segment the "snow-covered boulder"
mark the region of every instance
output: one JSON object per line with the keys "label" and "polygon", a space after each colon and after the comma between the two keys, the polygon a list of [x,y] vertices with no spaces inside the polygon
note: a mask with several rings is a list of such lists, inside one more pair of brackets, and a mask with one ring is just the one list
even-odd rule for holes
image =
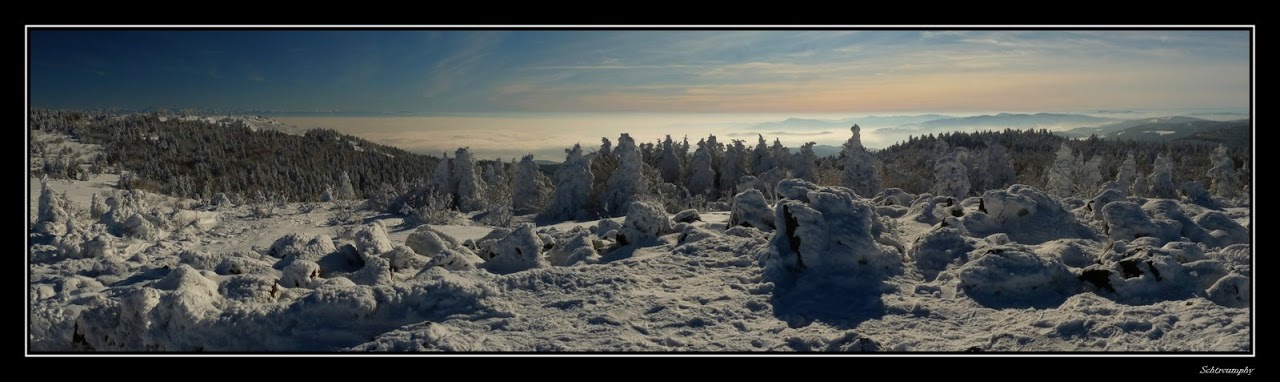
{"label": "snow-covered boulder", "polygon": [[873,204],[881,206],[910,206],[912,201],[916,198],[916,195],[908,193],[899,188],[888,188],[879,192],[872,200]]}
{"label": "snow-covered boulder", "polygon": [[773,209],[769,205],[764,196],[760,191],[753,189],[749,189],[734,196],[731,213],[726,228],[738,226],[753,227],[767,232],[772,230],[776,227],[773,218]]}
{"label": "snow-covered boulder", "polygon": [[1160,243],[1177,240],[1180,236],[1181,225],[1169,220],[1152,221],[1137,204],[1129,202],[1113,202],[1106,205],[1102,210],[1103,219],[1106,225],[1104,231],[1112,240],[1132,240],[1144,237],[1153,237],[1159,239]]}
{"label": "snow-covered boulder", "polygon": [[121,224],[119,231],[124,237],[134,238],[144,240],[156,240],[162,237],[162,232],[157,228],[148,220],[139,214],[133,214]]}
{"label": "snow-covered boulder", "polygon": [[1083,215],[1089,216],[1095,220],[1103,220],[1103,209],[1107,204],[1118,201],[1123,201],[1126,199],[1124,191],[1114,188],[1103,188],[1099,194],[1087,202],[1080,208],[1084,210]]}
{"label": "snow-covered boulder", "polygon": [[318,286],[322,280],[320,276],[320,267],[316,262],[305,260],[298,260],[293,262],[283,269],[279,285],[290,288],[314,288]]}
{"label": "snow-covered boulder", "polygon": [[244,274],[259,275],[271,273],[274,269],[270,263],[254,259],[243,255],[232,254],[223,257],[221,261],[213,268],[214,272],[220,275],[237,275]]}
{"label": "snow-covered boulder", "polygon": [[1121,302],[1135,304],[1148,304],[1160,301],[1186,299],[1201,293],[1203,289],[1199,286],[1201,282],[1189,269],[1179,262],[1176,255],[1169,251],[1145,245],[1140,246],[1118,242],[1101,257],[1101,263],[1085,268],[1079,279],[1089,282],[1095,292]]}
{"label": "snow-covered boulder", "polygon": [[215,194],[211,200],[211,204],[216,207],[221,208],[227,208],[236,206],[232,202],[230,198],[224,193],[218,192],[220,193]]}
{"label": "snow-covered boulder", "polygon": [[701,217],[699,213],[696,209],[687,209],[679,212],[675,214],[672,218],[673,221],[677,223],[691,223],[695,222],[702,221]]}
{"label": "snow-covered boulder", "polygon": [[489,259],[483,264],[484,268],[492,272],[501,274],[512,273],[530,269],[547,267],[551,265],[541,252],[542,243],[534,231],[534,226],[529,223],[523,223],[503,239],[497,240],[489,250]]}
{"label": "snow-covered boulder", "polygon": [[406,245],[419,255],[425,256],[431,260],[427,267],[440,266],[451,271],[473,269],[484,260],[477,256],[471,250],[465,247],[454,238],[424,224],[406,238]]}
{"label": "snow-covered boulder", "polygon": [[268,252],[269,256],[281,258],[281,261],[276,265],[276,269],[282,269],[294,261],[303,260],[316,262],[328,255],[337,251],[332,239],[326,233],[313,236],[308,234],[291,233],[274,241]]}
{"label": "snow-covered boulder", "polygon": [[1089,228],[1077,222],[1074,216],[1048,195],[1024,185],[1013,185],[1005,190],[989,190],[983,194],[981,204],[993,227],[966,224],[966,228],[976,235],[984,236],[996,233],[1006,233],[1013,241],[1024,244],[1037,244],[1060,238],[1094,238],[1094,233]]}
{"label": "snow-covered boulder", "polygon": [[1083,268],[1097,263],[1097,253],[1101,252],[1103,248],[1099,242],[1091,240],[1075,239],[1058,239],[1049,241],[1037,246],[1034,250],[1035,253],[1041,256],[1057,259],[1065,265],[1075,268]]}
{"label": "snow-covered boulder", "polygon": [[779,183],[779,194],[784,196],[775,209],[775,222],[779,225],[769,242],[770,251],[766,258],[766,265],[774,269],[782,268],[793,271],[844,273],[856,273],[864,277],[878,278],[901,272],[902,256],[895,248],[878,243],[876,239],[883,229],[871,205],[862,201],[856,201],[854,191],[840,187],[819,187],[810,183],[796,180],[787,180]]}
{"label": "snow-covered boulder", "polygon": [[599,262],[600,256],[593,246],[592,237],[587,231],[580,231],[567,240],[556,246],[549,252],[548,257],[549,263],[554,266],[571,266],[577,264],[591,264]]}
{"label": "snow-covered boulder", "polygon": [[953,263],[962,264],[968,261],[968,253],[974,249],[975,240],[964,235],[961,227],[937,227],[921,235],[911,247],[907,253],[927,282],[933,280],[939,272],[946,269],[948,265]]}
{"label": "snow-covered boulder", "polygon": [[1205,244],[1216,247],[1250,242],[1249,230],[1224,214],[1217,211],[1208,211],[1194,217],[1194,222],[1201,228],[1208,232],[1209,237]]}
{"label": "snow-covered boulder", "polygon": [[1209,299],[1217,304],[1229,307],[1240,308],[1249,308],[1251,305],[1251,285],[1250,278],[1242,275],[1234,273],[1223,277],[1206,291]]}
{"label": "snow-covered boulder", "polygon": [[356,248],[359,252],[364,253],[379,254],[391,251],[393,248],[393,243],[389,238],[381,222],[373,222],[373,223],[363,226],[354,233]]}
{"label": "snow-covered boulder", "polygon": [[1051,307],[1078,291],[1081,284],[1069,269],[1055,258],[1040,256],[1030,251],[1025,247],[1016,244],[997,246],[971,254],[972,260],[957,269],[955,275],[966,295],[985,305]]}
{"label": "snow-covered boulder", "polygon": [[644,202],[632,202],[620,229],[617,236],[617,240],[620,245],[637,244],[649,242],[660,236],[671,232],[672,221],[660,206]]}

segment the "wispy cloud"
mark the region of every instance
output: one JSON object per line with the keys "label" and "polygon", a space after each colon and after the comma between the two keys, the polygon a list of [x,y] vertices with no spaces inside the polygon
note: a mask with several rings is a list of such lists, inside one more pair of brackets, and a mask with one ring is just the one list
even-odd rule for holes
{"label": "wispy cloud", "polygon": [[461,47],[451,54],[439,60],[430,68],[427,83],[423,95],[428,98],[436,98],[468,83],[474,67],[492,53],[502,43],[504,36],[504,32],[476,32],[466,36],[463,40]]}

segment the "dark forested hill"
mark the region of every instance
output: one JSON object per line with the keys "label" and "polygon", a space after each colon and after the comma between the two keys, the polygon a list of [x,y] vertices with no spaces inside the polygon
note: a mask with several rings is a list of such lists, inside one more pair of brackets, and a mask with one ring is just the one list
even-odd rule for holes
{"label": "dark forested hill", "polygon": [[328,130],[311,130],[302,135],[292,135],[265,129],[254,131],[241,121],[227,120],[215,123],[167,118],[154,114],[114,115],[75,111],[33,110],[31,114],[31,129],[67,134],[85,143],[103,146],[103,154],[96,158],[93,168],[121,168],[132,174],[121,179],[125,186],[187,197],[208,198],[215,193],[249,196],[261,192],[270,195],[282,195],[292,201],[315,201],[327,186],[335,184],[342,172],[347,171],[359,198],[385,184],[398,184],[418,178],[428,178],[438,159],[413,153]]}

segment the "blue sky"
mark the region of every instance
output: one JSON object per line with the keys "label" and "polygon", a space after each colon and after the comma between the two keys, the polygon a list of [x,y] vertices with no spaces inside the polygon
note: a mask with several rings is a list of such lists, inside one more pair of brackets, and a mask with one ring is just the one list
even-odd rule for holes
{"label": "blue sky", "polygon": [[247,110],[443,113],[601,112],[808,113],[873,113],[1078,110],[1124,108],[1248,108],[1249,95],[1249,36],[1247,31],[343,31],[67,31],[31,30],[29,44],[32,104],[38,107],[79,108],[187,107]]}

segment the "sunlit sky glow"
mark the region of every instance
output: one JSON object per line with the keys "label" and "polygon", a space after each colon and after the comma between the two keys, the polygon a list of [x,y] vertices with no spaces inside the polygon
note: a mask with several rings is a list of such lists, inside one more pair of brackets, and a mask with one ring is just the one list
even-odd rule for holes
{"label": "sunlit sky glow", "polygon": [[[329,111],[488,118],[533,113],[659,113],[889,115],[937,113],[1029,112],[1108,109],[1249,108],[1250,44],[1248,31],[1183,30],[1179,31],[889,31],[730,31],[582,30],[578,31],[226,30],[35,30],[29,31],[30,95],[34,107],[71,108],[186,108],[288,112]],[[413,128],[399,127],[401,139]]]}

